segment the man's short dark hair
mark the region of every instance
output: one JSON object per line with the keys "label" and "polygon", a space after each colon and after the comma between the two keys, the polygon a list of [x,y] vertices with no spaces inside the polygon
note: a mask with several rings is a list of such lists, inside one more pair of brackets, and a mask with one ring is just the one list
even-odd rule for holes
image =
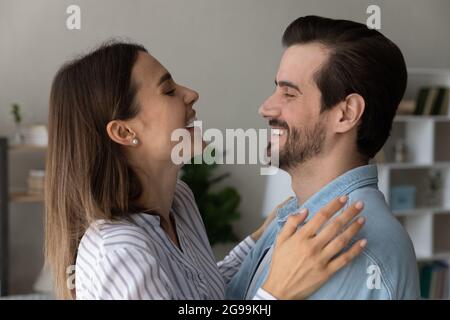
{"label": "man's short dark hair", "polygon": [[368,159],[373,158],[382,147],[389,136],[396,111],[405,91],[407,79],[406,65],[400,49],[391,41],[377,31],[369,28],[365,24],[344,20],[337,20],[315,16],[305,16],[297,19],[288,26],[283,35],[282,42],[286,48],[297,44],[320,43],[330,50],[330,55],[328,60],[315,75],[315,81],[322,95],[322,108],[321,112],[326,111],[345,99],[349,94],[356,93],[362,96],[365,101],[365,109],[358,130],[357,145],[359,153]]}

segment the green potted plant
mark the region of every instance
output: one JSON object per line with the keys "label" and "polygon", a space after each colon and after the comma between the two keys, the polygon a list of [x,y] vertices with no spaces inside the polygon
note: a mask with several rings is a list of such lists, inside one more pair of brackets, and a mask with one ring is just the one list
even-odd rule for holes
{"label": "green potted plant", "polygon": [[11,105],[11,114],[12,114],[15,125],[15,131],[13,139],[13,144],[17,145],[25,143],[24,142],[24,137],[21,126],[22,120],[22,116],[20,104],[14,103]]}

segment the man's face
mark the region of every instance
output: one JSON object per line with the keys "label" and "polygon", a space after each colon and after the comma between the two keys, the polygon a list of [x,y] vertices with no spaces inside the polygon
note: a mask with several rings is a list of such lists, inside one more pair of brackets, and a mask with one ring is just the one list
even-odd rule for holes
{"label": "man's face", "polygon": [[278,132],[279,138],[278,145],[274,135],[271,136],[271,142],[268,148],[268,154],[279,151],[279,160],[280,168],[287,169],[293,168],[302,163],[313,158],[321,153],[326,142],[327,132],[327,112],[320,114],[321,104],[321,93],[314,80],[314,75],[328,59],[328,52],[326,48],[316,43],[292,46],[286,49],[281,60],[275,82],[276,90],[260,107],[259,113],[268,120],[272,129],[279,129],[273,131]]}

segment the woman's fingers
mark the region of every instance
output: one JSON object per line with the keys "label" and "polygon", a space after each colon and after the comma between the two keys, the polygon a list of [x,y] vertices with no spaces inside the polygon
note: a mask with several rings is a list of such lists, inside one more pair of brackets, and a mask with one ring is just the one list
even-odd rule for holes
{"label": "woman's fingers", "polygon": [[304,222],[308,214],[308,210],[304,207],[298,214],[289,216],[286,222],[280,232],[278,236],[276,241],[281,244],[282,243],[296,232],[298,225]]}
{"label": "woman's fingers", "polygon": [[348,226],[346,230],[336,237],[331,241],[324,247],[322,252],[322,256],[327,262],[343,250],[348,244],[351,240],[360,230],[363,226],[365,222],[365,217],[360,217],[354,221]]}
{"label": "woman's fingers", "polygon": [[[357,241],[348,251],[342,251],[365,223],[363,218],[355,220],[354,218],[362,209],[361,204],[353,205],[333,221],[325,226],[319,234],[318,231],[331,217],[345,205],[348,197],[342,197],[333,201],[320,211],[297,232],[298,226],[306,220],[307,211],[302,211],[297,215],[290,216],[278,236],[272,256],[271,266],[268,278],[263,287],[270,293],[276,297],[302,299],[309,296],[340,269],[348,264],[363,251],[367,241],[363,240]],[[319,246],[321,240],[324,244]],[[321,235],[324,230],[326,235]],[[332,227],[327,227],[334,224]]]}
{"label": "woman's fingers", "polygon": [[349,263],[357,256],[363,251],[367,243],[367,239],[363,239],[358,241],[349,249],[349,250],[341,254],[330,262],[328,265],[327,270],[328,270],[328,274],[333,274]]}
{"label": "woman's fingers", "polygon": [[301,232],[303,237],[309,238],[315,236],[318,231],[322,226],[326,222],[338,211],[343,208],[348,198],[347,196],[342,196],[332,201],[318,211],[314,217],[304,226],[302,228]]}
{"label": "woman's fingers", "polygon": [[359,201],[350,206],[341,214],[323,228],[317,235],[314,240],[315,244],[320,248],[324,247],[328,243],[335,238],[338,234],[342,232],[345,227],[351,221],[362,211],[364,206],[363,202]]}

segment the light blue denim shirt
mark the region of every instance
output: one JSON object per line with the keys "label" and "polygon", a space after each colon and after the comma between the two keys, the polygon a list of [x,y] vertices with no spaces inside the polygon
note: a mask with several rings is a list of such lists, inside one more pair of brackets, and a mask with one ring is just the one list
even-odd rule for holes
{"label": "light blue denim shirt", "polygon": [[332,200],[342,195],[349,195],[348,205],[360,200],[364,201],[365,206],[361,215],[366,217],[366,222],[363,228],[352,240],[351,244],[360,239],[365,238],[369,241],[363,252],[348,265],[340,270],[308,299],[419,299],[419,282],[416,258],[412,243],[407,233],[392,213],[387,204],[382,193],[378,189],[378,174],[376,165],[367,165],[350,170],[327,185],[309,199],[302,205],[298,204],[295,198],[279,209],[277,216],[244,260],[238,273],[234,276],[227,289],[227,299],[245,299],[254,295],[257,289],[261,287],[266,280],[270,266],[272,247],[278,233],[286,221],[289,215],[296,213],[302,208],[306,207],[309,211],[308,220],[312,218],[317,211]]}

